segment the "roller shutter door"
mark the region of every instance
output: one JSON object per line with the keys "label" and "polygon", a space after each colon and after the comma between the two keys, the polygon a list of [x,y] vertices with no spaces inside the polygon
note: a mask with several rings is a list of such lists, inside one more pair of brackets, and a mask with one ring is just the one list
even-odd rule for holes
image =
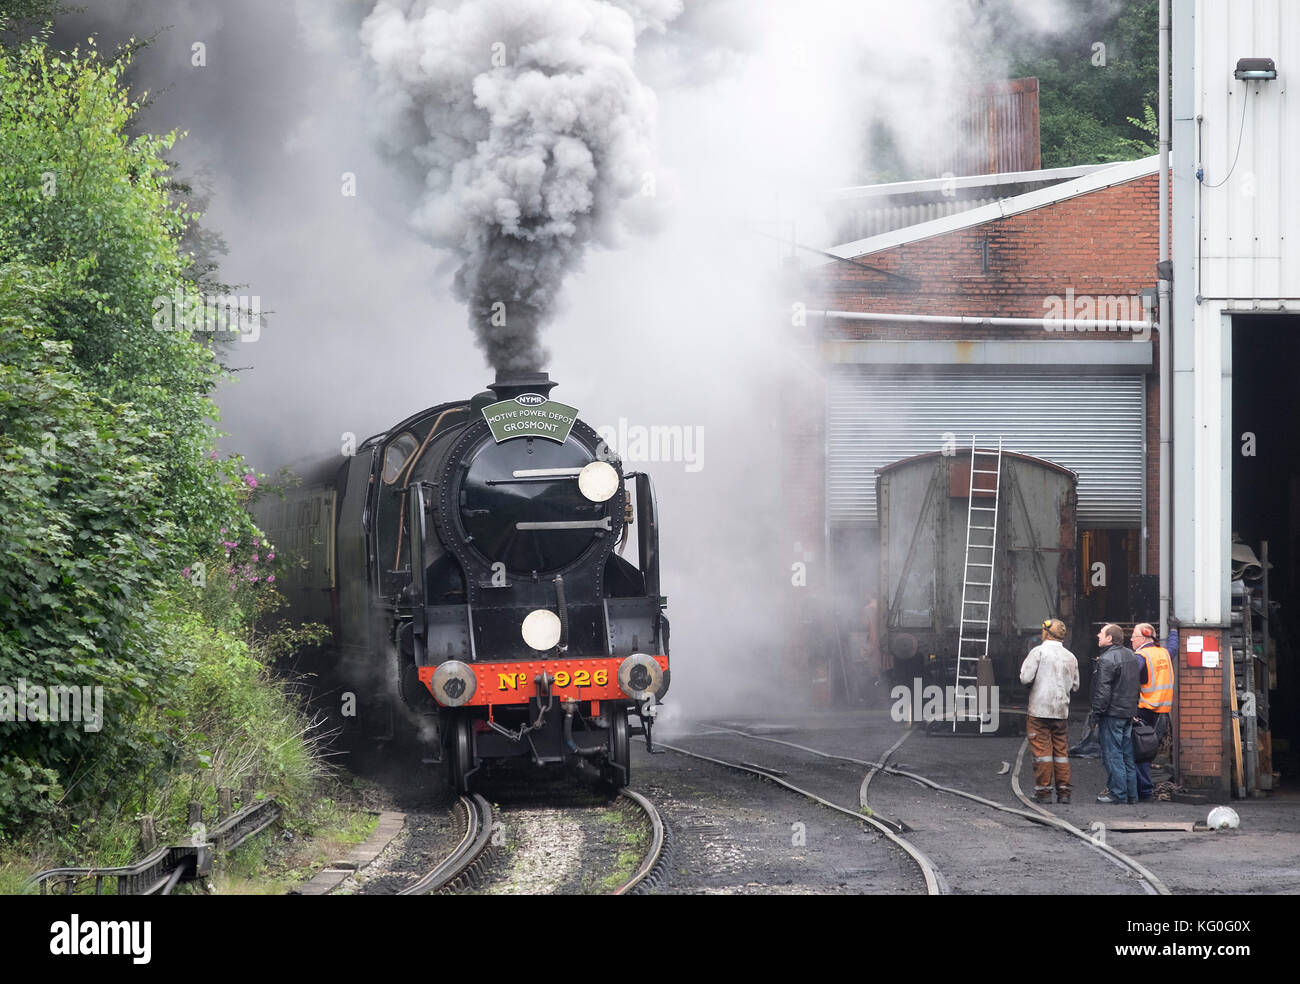
{"label": "roller shutter door", "polygon": [[828,397],[828,510],[831,523],[876,524],[876,469],[911,455],[940,450],[946,432],[956,435],[958,447],[969,447],[972,432],[984,447],[1002,437],[1004,448],[1049,459],[1078,473],[1078,517],[1081,527],[1140,527],[1143,489],[1145,410],[1144,380],[1140,375],[1084,376],[1049,375],[1036,369],[1033,378],[978,372],[946,371],[914,376],[883,376],[869,367],[852,365],[833,368]]}

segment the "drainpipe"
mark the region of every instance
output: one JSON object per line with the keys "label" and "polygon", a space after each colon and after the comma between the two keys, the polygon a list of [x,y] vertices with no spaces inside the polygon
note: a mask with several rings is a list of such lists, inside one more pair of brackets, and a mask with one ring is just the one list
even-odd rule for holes
{"label": "drainpipe", "polygon": [[[1171,43],[1170,0],[1159,0],[1159,39],[1158,72],[1159,201],[1158,330],[1160,395],[1159,444],[1159,632],[1168,647],[1171,611],[1172,531],[1172,488],[1173,458],[1171,437],[1172,417],[1172,373],[1171,286],[1168,274],[1171,268],[1170,241],[1169,163],[1170,147],[1169,116],[1170,107],[1169,62]],[[1179,659],[1176,649],[1171,655],[1174,693],[1179,712],[1173,716],[1172,763],[1174,779],[1181,777],[1181,715]]]}
{"label": "drainpipe", "polygon": [[1167,639],[1170,613],[1172,557],[1172,458],[1171,435],[1172,413],[1172,370],[1170,318],[1171,284],[1164,272],[1169,270],[1170,252],[1169,176],[1169,87],[1168,76],[1170,41],[1170,19],[1169,0],[1159,0],[1158,113],[1159,155],[1159,275],[1158,284],[1160,388],[1159,455],[1159,630],[1161,637]]}
{"label": "drainpipe", "polygon": [[873,322],[890,322],[1001,327],[1035,328],[1050,331],[1147,331],[1153,326],[1150,322],[1142,320],[1116,320],[1008,317],[991,317],[960,315],[926,315],[868,312],[858,312],[825,310],[807,312],[827,318]]}

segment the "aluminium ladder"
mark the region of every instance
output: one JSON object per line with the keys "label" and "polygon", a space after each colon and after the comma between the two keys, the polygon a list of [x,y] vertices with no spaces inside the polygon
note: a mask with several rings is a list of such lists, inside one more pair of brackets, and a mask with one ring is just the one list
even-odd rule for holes
{"label": "aluminium ladder", "polygon": [[[954,694],[952,729],[956,733],[959,720],[980,722],[977,702],[978,670],[980,662],[988,654],[994,574],[1002,449],[1002,440],[999,436],[997,451],[979,451],[973,434],[971,448],[968,517]],[[981,499],[989,505],[976,505],[976,492],[993,497]],[[978,475],[993,475],[991,490],[988,482],[980,483]]]}

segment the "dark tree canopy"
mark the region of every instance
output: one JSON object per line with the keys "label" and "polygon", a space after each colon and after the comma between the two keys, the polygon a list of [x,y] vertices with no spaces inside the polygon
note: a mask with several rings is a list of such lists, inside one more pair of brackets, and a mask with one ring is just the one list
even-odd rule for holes
{"label": "dark tree canopy", "polygon": [[1147,122],[1146,108],[1156,106],[1158,81],[1158,8],[1156,0],[1130,0],[1119,6],[1097,3],[1093,0],[1072,0],[1077,26],[1065,34],[1026,40],[1017,45],[1010,68],[1012,77],[1036,76],[1040,83],[1040,127],[1043,168],[1135,159],[1156,152],[1154,135],[1132,120]]}

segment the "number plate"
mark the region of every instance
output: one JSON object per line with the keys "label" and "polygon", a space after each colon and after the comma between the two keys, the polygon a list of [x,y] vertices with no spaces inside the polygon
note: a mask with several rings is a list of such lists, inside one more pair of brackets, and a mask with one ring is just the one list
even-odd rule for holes
{"label": "number plate", "polygon": [[[551,691],[556,697],[590,701],[629,700],[618,685],[617,674],[623,658],[484,662],[468,664],[475,674],[477,685],[474,696],[466,706],[524,704],[538,695],[537,681],[543,672],[552,678]],[[429,687],[435,667],[425,667],[418,670],[420,680]],[[667,656],[653,656],[663,668],[668,669]]]}

